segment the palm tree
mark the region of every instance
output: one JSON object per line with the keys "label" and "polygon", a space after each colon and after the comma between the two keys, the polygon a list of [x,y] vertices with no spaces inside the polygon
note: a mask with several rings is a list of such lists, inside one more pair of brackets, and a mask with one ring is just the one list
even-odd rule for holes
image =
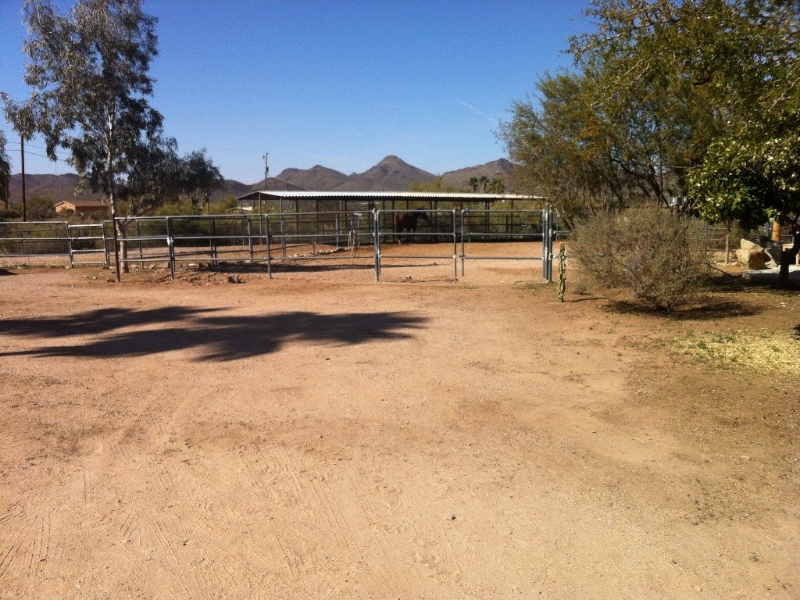
{"label": "palm tree", "polygon": [[505,185],[501,178],[495,178],[488,184],[487,189],[490,193],[497,194],[503,194],[505,191]]}
{"label": "palm tree", "polygon": [[489,178],[487,176],[483,175],[478,180],[481,187],[481,191],[485,194],[487,190],[487,186],[489,182]]}

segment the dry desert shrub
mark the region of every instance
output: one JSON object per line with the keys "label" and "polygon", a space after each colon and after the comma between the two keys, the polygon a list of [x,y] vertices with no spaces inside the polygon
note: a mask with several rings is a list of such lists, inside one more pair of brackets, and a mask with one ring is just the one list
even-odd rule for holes
{"label": "dry desert shrub", "polygon": [[626,289],[640,302],[660,310],[670,311],[695,299],[701,288],[708,271],[705,228],[696,221],[678,216],[663,208],[652,206],[640,206],[617,212],[599,214],[577,224],[573,235],[572,252],[581,267],[583,277],[588,285],[603,290]]}

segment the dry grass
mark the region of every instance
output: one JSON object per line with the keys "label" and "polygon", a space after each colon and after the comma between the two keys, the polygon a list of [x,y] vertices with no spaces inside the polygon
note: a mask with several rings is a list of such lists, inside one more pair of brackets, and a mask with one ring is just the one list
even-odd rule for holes
{"label": "dry grass", "polygon": [[789,375],[800,375],[800,340],[797,335],[792,333],[762,330],[755,333],[744,331],[735,331],[723,334],[706,332],[693,332],[674,339],[672,343],[673,353],[685,360],[702,362],[721,368],[750,369],[766,373],[783,373]]}

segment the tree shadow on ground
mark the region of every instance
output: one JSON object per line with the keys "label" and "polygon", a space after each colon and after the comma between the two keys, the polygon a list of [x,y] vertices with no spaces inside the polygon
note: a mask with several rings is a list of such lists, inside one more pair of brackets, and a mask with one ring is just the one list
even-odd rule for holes
{"label": "tree shadow on ground", "polygon": [[201,351],[198,361],[227,361],[253,357],[276,352],[288,343],[299,342],[339,345],[356,345],[375,340],[400,340],[412,337],[411,330],[421,328],[428,319],[404,313],[365,313],[323,314],[299,311],[255,316],[220,316],[217,309],[202,309],[178,307],[166,307],[152,310],[104,309],[59,318],[37,319],[13,319],[0,321],[0,334],[45,340],[75,338],[74,344],[48,345],[23,351],[0,352],[0,356],[73,357],[109,358],[132,357],[179,350],[196,349]]}
{"label": "tree shadow on ground", "polygon": [[668,312],[635,302],[622,300],[610,300],[606,308],[607,311],[631,314],[654,316],[679,321],[704,321],[747,316],[753,316],[763,313],[762,308],[734,300],[718,298],[707,298],[692,305],[679,308]]}

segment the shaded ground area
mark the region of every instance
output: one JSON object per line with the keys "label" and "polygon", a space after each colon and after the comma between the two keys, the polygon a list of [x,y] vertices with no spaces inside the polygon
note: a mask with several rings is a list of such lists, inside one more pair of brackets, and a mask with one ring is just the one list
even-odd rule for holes
{"label": "shaded ground area", "polygon": [[540,286],[539,263],[474,262],[465,278],[454,279],[450,262],[398,259],[383,284],[368,270],[291,269],[270,280],[264,271],[242,269],[236,285],[223,269],[181,270],[174,283],[164,270],[133,272],[120,284],[110,283],[108,270],[7,269],[0,291],[0,598],[381,598],[796,598],[800,593],[800,467],[798,371],[762,372],[743,361],[732,368],[681,356],[672,340],[693,336],[735,340],[738,331],[795,338],[800,322],[800,295],[751,285],[721,286],[704,307],[667,319],[619,301],[568,292],[566,303],[557,303],[555,286]]}

